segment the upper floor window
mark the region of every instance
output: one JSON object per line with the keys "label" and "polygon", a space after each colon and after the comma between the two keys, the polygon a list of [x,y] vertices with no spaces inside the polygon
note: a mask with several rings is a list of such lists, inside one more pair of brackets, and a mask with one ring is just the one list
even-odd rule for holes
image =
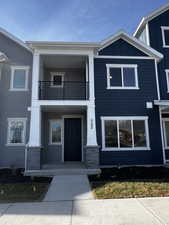
{"label": "upper floor window", "polygon": [[137,69],[137,65],[132,65],[122,64],[124,65],[118,64],[107,64],[107,88],[110,89],[138,89],[138,80]]}
{"label": "upper floor window", "polygon": [[26,118],[9,118],[8,121],[8,127],[7,144],[10,145],[24,145],[25,143],[26,124]]}
{"label": "upper floor window", "polygon": [[27,90],[28,88],[28,75],[29,67],[27,66],[12,66],[11,69],[11,77],[10,90],[23,91]]}
{"label": "upper floor window", "polygon": [[53,87],[63,87],[64,75],[64,73],[62,72],[52,72],[51,75],[51,80],[52,82],[51,83]]}
{"label": "upper floor window", "polygon": [[164,47],[168,48],[169,46],[169,26],[163,26],[161,27],[162,33],[163,47]]}
{"label": "upper floor window", "polygon": [[148,124],[148,118],[146,117],[102,117],[102,146],[103,150],[148,150],[149,148]]}

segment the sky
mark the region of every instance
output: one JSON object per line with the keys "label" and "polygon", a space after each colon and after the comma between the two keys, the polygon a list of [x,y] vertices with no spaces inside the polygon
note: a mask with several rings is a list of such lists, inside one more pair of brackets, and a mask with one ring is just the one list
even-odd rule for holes
{"label": "sky", "polygon": [[24,41],[62,41],[97,42],[102,40],[122,29],[132,35],[143,16],[145,16],[168,2],[167,0],[144,0],[140,1],[136,0],[7,0],[3,1],[1,0],[0,15],[0,26]]}

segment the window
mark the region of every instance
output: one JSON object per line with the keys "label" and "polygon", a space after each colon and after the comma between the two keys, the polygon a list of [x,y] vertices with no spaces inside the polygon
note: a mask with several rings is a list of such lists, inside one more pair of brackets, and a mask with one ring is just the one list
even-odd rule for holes
{"label": "window", "polygon": [[111,64],[107,64],[107,88],[110,89],[138,89],[138,84],[137,69],[137,65],[131,65],[123,64],[125,65]]}
{"label": "window", "polygon": [[169,94],[169,70],[167,70],[169,69],[165,70],[166,74],[167,87],[167,91]]}
{"label": "window", "polygon": [[164,118],[166,119],[163,119],[163,123],[164,137],[165,148],[168,149],[169,149],[169,119],[168,118]]}
{"label": "window", "polygon": [[51,73],[52,77],[51,75],[51,82],[52,80],[51,84],[53,84],[50,86],[55,87],[63,87],[64,75],[64,73],[62,72],[53,72]]}
{"label": "window", "polygon": [[23,91],[28,89],[28,75],[29,67],[21,66],[12,66],[11,69],[11,79],[10,90],[12,90]]}
{"label": "window", "polygon": [[149,150],[149,145],[148,124],[148,118],[146,117],[102,117],[102,150],[108,151],[115,150]]}
{"label": "window", "polygon": [[167,27],[163,26],[162,28],[161,26],[162,34],[163,47],[169,47],[169,27]]}
{"label": "window", "polygon": [[8,127],[7,144],[10,145],[24,145],[25,143],[26,124],[26,118],[9,118],[8,121]]}
{"label": "window", "polygon": [[51,120],[50,123],[50,133],[49,131],[50,135],[49,140],[49,144],[60,144],[62,143],[61,139],[62,127],[62,121],[60,120]]}

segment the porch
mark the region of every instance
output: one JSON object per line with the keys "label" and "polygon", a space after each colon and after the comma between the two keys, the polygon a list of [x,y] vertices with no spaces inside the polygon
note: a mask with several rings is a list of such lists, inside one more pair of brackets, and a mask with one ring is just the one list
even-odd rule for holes
{"label": "porch", "polygon": [[52,176],[60,174],[96,174],[100,172],[99,167],[99,150],[98,146],[91,146],[88,144],[90,140],[89,137],[93,128],[94,127],[89,126],[88,114],[90,106],[51,106],[47,105],[45,106],[41,106],[40,111],[40,134],[41,147],[27,147],[25,154],[25,175],[38,176],[42,175],[47,176]]}
{"label": "porch", "polygon": [[61,163],[53,164],[43,165],[41,169],[39,170],[28,170],[23,173],[27,176],[48,177],[52,177],[58,175],[94,175],[102,173],[100,172],[102,171],[98,168],[87,168],[85,164],[86,163],[78,162],[63,162],[65,163]]}

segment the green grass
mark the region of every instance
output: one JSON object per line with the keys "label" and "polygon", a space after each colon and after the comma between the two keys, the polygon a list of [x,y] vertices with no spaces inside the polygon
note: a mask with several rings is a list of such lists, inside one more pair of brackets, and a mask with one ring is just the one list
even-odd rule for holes
{"label": "green grass", "polygon": [[160,180],[131,181],[91,181],[91,185],[95,196],[100,199],[123,198],[129,198],[150,197],[160,197],[169,196],[169,180],[164,180],[158,179]]}
{"label": "green grass", "polygon": [[0,203],[5,203],[12,202],[10,203],[17,202],[32,202],[41,201],[43,198],[48,188],[49,183],[25,182],[27,183],[0,183]]}

